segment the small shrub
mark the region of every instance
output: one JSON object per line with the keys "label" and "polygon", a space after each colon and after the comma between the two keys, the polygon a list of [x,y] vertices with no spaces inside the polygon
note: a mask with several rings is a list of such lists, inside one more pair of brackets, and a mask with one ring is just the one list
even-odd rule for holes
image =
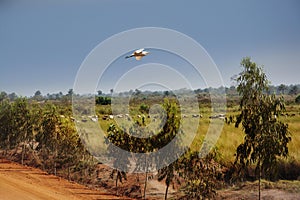
{"label": "small shrub", "polygon": [[179,175],[184,179],[186,183],[184,187],[182,188],[185,194],[181,199],[210,199],[216,197],[216,190],[223,176],[220,165],[214,161],[215,155],[212,153],[203,158],[199,156],[199,152],[195,152],[189,152],[180,160]]}
{"label": "small shrub", "polygon": [[150,108],[149,107],[149,106],[143,103],[143,104],[140,105],[140,110],[139,108],[140,112],[144,113],[148,113]]}

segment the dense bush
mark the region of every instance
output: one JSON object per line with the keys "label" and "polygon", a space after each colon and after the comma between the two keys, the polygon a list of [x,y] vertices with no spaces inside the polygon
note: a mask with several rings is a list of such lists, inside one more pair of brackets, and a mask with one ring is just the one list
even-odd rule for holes
{"label": "dense bush", "polygon": [[139,111],[146,114],[149,112],[149,106],[143,103],[143,104],[140,105],[140,107]]}
{"label": "dense bush", "polygon": [[110,105],[111,103],[111,98],[109,97],[98,96],[97,98],[96,96],[96,104],[101,105]]}
{"label": "dense bush", "polygon": [[[69,109],[60,107],[50,103],[41,106],[38,104],[29,104],[27,98],[19,98],[12,102],[6,101],[0,101],[0,151],[10,157],[23,164],[32,164],[36,167],[40,167],[48,172],[57,175],[58,171],[65,172],[62,176],[70,179],[71,177],[72,170],[80,168],[80,162],[90,163],[92,168],[93,164],[89,161],[91,157],[88,152],[86,152],[77,133],[73,121],[69,115]],[[84,174],[86,177],[88,174]]]}
{"label": "dense bush", "polygon": [[213,199],[216,195],[216,190],[223,176],[221,169],[221,165],[214,161],[215,153],[211,153],[204,157],[200,156],[199,152],[195,151],[190,151],[180,159],[178,171],[180,176],[184,178],[185,182],[183,189],[185,196],[181,199]]}

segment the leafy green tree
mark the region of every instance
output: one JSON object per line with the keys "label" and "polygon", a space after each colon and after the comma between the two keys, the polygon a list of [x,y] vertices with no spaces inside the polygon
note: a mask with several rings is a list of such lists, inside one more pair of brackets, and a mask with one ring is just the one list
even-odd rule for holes
{"label": "leafy green tree", "polygon": [[69,95],[71,98],[74,93],[73,89],[69,89],[67,95],[68,97]]}
{"label": "leafy green tree", "polygon": [[[165,99],[165,101],[163,105],[163,107],[167,115],[166,118],[165,124],[164,124],[161,132],[158,136],[156,140],[158,145],[156,148],[158,149],[164,146],[168,143],[175,137],[177,133],[181,131],[179,128],[180,126],[180,120],[181,119],[176,116],[180,115],[178,107],[176,103],[174,102],[170,102],[169,100]],[[170,155],[165,155],[166,159],[164,159],[165,164],[164,162],[165,167],[159,170],[158,171],[158,180],[160,181],[165,180],[166,188],[165,195],[165,199],[167,199],[168,192],[169,186],[178,180],[176,175],[176,171],[178,166],[178,162],[177,160],[171,163],[168,159],[169,158],[173,156],[174,156],[174,152],[181,152],[177,149],[184,148],[181,143],[181,138],[180,138],[175,142],[168,145],[172,145],[170,149],[174,149],[175,151],[168,152],[166,153]]]}
{"label": "leafy green tree", "polygon": [[[16,100],[11,102],[7,99],[0,102],[0,147],[6,155],[8,150],[15,150],[15,154],[21,163],[24,164],[24,160],[28,158],[29,152],[36,162],[35,164],[41,165],[44,169],[56,174],[57,170],[61,170],[63,172],[67,170],[69,180],[71,171],[72,170],[77,173],[82,171],[81,177],[85,180],[92,175],[95,168],[95,163],[91,157],[84,148],[76,131],[74,124],[66,114],[70,114],[69,108],[62,106],[50,104],[44,105],[34,102],[29,103],[26,98],[17,98]],[[19,153],[18,149],[22,149],[21,153]]]}
{"label": "leafy green tree", "polygon": [[163,93],[165,97],[168,97],[170,94],[170,92],[168,91],[164,91]]}
{"label": "leafy green tree", "polygon": [[266,76],[261,67],[258,66],[248,58],[244,58],[241,63],[243,69],[236,80],[238,84],[237,91],[241,97],[240,102],[240,113],[237,118],[236,125],[237,128],[241,123],[245,134],[244,141],[237,147],[236,158],[236,163],[239,163],[242,169],[246,169],[251,164],[255,164],[259,180],[259,199],[260,197],[260,181],[263,170],[265,175],[271,175],[278,157],[288,155],[288,143],[291,139],[289,135],[288,125],[278,121],[278,116],[284,109],[284,103],[283,98],[276,98],[275,95],[269,95],[267,91],[269,83]]}
{"label": "leafy green tree", "polygon": [[34,95],[35,96],[41,96],[43,94],[39,91],[41,90],[37,90]]}
{"label": "leafy green tree", "polygon": [[[144,151],[145,153],[150,152],[157,151],[162,148],[168,144],[171,145],[169,149],[174,149],[176,153],[179,148],[184,148],[181,143],[180,139],[176,140],[176,142],[169,144],[174,138],[181,130],[179,129],[180,125],[180,119],[176,116],[180,115],[179,111],[178,106],[175,102],[165,99],[162,106],[167,116],[160,116],[166,118],[162,120],[162,125],[161,123],[162,130],[158,133],[142,142],[137,142],[137,145],[134,146],[140,151]],[[158,171],[159,181],[165,180],[166,186],[165,198],[167,198],[168,191],[170,184],[172,184],[175,179],[175,175],[176,171],[177,161],[171,163],[170,158],[175,156],[173,151],[168,153],[164,154],[165,160],[160,160],[162,159],[151,161],[153,160],[138,160],[138,167],[144,169],[146,173],[145,185],[144,190],[144,198],[146,198],[146,192],[145,194],[147,183],[148,168],[156,166],[150,166],[150,165],[157,162],[160,166],[163,165],[167,166]],[[158,163],[163,162],[165,163]]]}
{"label": "leafy green tree", "polygon": [[18,145],[23,142],[22,147],[22,151],[21,164],[23,165],[24,161],[24,157],[26,153],[26,148],[33,139],[33,127],[34,121],[32,121],[32,114],[27,101],[25,98],[19,98],[13,103],[12,112],[13,110],[14,122],[14,128],[13,135],[16,141],[17,146]]}
{"label": "leafy green tree", "polygon": [[0,94],[0,102],[8,98],[8,96],[6,92],[2,91]]}
{"label": "leafy green tree", "polygon": [[147,104],[142,103],[140,106],[139,110],[141,110],[139,111],[145,114],[148,113],[150,108],[149,107]]}
{"label": "leafy green tree", "polygon": [[96,104],[101,105],[110,105],[111,103],[111,97],[109,97],[97,96],[95,102],[96,100]]}
{"label": "leafy green tree", "polygon": [[98,96],[100,96],[104,93],[100,90],[97,91]]}
{"label": "leafy green tree", "polygon": [[285,94],[285,92],[287,88],[287,86],[283,84],[280,84],[278,87],[278,92],[281,94]]}
{"label": "leafy green tree", "polygon": [[83,158],[86,153],[82,143],[77,133],[74,125],[70,118],[66,117],[63,113],[68,113],[68,111],[52,104],[47,104],[43,109],[41,116],[40,128],[37,132],[36,136],[36,140],[38,143],[37,149],[42,160],[44,169],[48,169],[49,170],[56,175],[58,169],[66,169],[68,179],[70,179],[71,167],[76,168],[76,166],[83,169],[89,169],[88,163]]}
{"label": "leafy green tree", "polygon": [[85,150],[77,133],[75,127],[70,120],[71,119],[65,118],[59,118],[58,122],[58,126],[59,132],[57,140],[57,155],[56,160],[59,164],[61,168],[66,168],[67,170],[67,176],[70,181],[70,176],[71,168],[76,166],[80,161]]}
{"label": "leafy green tree", "polygon": [[15,148],[17,150],[20,145],[22,146],[21,163],[23,164],[26,149],[28,145],[33,139],[33,127],[32,116],[28,104],[27,100],[24,98],[18,98],[13,102],[9,102],[7,101],[1,102],[0,128],[0,136],[1,142],[0,146],[7,150]]}
{"label": "leafy green tree", "polygon": [[56,161],[58,153],[58,144],[59,134],[60,134],[58,125],[59,123],[59,115],[56,106],[55,106],[51,104],[47,104],[44,110],[41,123],[41,127],[40,131],[36,134],[36,139],[38,143],[38,148],[41,152],[42,159],[44,162],[44,168],[49,167],[49,163],[53,168],[53,172],[56,176],[57,169],[56,165],[57,165]]}
{"label": "leafy green tree", "polygon": [[8,99],[9,97],[10,101],[13,101],[17,99],[18,97],[16,93],[14,92],[9,94],[8,95]]}
{"label": "leafy green tree", "polygon": [[11,146],[14,146],[13,141],[12,143],[11,133],[14,128],[12,124],[13,120],[12,106],[10,102],[7,100],[5,100],[0,102],[0,148],[3,149],[5,154],[7,153],[7,150],[11,149]]}
{"label": "leafy green tree", "polygon": [[[135,124],[127,130],[119,130],[116,126],[112,124],[108,129],[107,142],[109,144],[108,149],[110,157],[116,158],[113,164],[115,168],[112,172],[112,176],[117,173],[116,180],[116,185],[117,187],[117,182],[123,180],[121,179],[126,179],[126,175],[127,174],[117,169],[122,165],[122,169],[126,169],[129,164],[129,159],[132,159],[124,155],[122,156],[124,150],[130,152],[145,154],[156,151],[165,146],[175,137],[179,130],[180,124],[180,118],[177,117],[178,113],[178,106],[176,103],[165,100],[163,107],[166,113],[166,119],[162,121],[162,130],[158,133],[150,137],[144,137],[145,135],[149,135],[148,130],[143,126],[139,126],[139,124]],[[146,199],[146,190],[148,178],[148,173],[150,168],[156,166],[153,166],[157,158],[152,158],[145,156],[137,156],[135,159],[137,164],[135,170],[138,171],[145,171],[145,176],[144,191],[143,198]],[[173,180],[173,175],[175,171],[174,165],[170,165],[170,168],[167,167],[163,170],[168,170],[168,172],[160,171],[160,175],[167,178],[167,188]],[[110,147],[113,145],[118,146],[122,151]],[[168,159],[166,154],[165,162],[170,163]],[[173,149],[179,148],[176,143]],[[134,137],[139,136],[141,137]]]}
{"label": "leafy green tree", "polygon": [[43,99],[43,98],[42,94],[40,90],[37,90],[34,95],[33,98],[34,99],[38,101],[44,100]]}
{"label": "leafy green tree", "polygon": [[299,90],[297,86],[298,85],[295,85],[291,86],[291,87],[289,91],[289,95],[297,95],[298,94],[298,90]]}
{"label": "leafy green tree", "polygon": [[138,96],[143,92],[141,90],[135,89],[134,95],[137,96]]}
{"label": "leafy green tree", "polygon": [[185,199],[213,199],[216,195],[216,190],[220,177],[222,177],[221,168],[219,164],[214,161],[215,155],[215,151],[209,154],[203,158],[201,158],[199,152],[195,151],[188,151],[184,156],[180,158],[178,172],[181,177],[185,179],[185,184],[183,188],[185,195]]}

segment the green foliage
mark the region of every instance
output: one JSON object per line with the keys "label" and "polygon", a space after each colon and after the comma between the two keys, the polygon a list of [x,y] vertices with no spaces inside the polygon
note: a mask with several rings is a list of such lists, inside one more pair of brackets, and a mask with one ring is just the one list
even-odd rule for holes
{"label": "green foliage", "polygon": [[111,97],[107,97],[100,96],[96,97],[96,104],[101,105],[110,105],[111,103]]}
{"label": "green foliage", "polygon": [[150,108],[149,107],[149,106],[143,103],[144,104],[141,104],[139,109],[141,113],[147,114],[148,113]]}
{"label": "green foliage", "polygon": [[236,127],[240,124],[242,124],[245,135],[244,142],[238,146],[236,156],[236,162],[241,165],[242,169],[246,169],[251,164],[255,164],[259,180],[262,172],[268,177],[270,177],[274,171],[274,167],[278,157],[282,156],[286,157],[288,154],[288,143],[291,139],[289,135],[288,125],[277,120],[277,118],[285,108],[283,98],[277,98],[273,95],[268,95],[268,81],[262,69],[253,62],[251,62],[250,58],[244,58],[241,63],[243,70],[237,79],[238,85],[237,90],[241,97],[240,104],[240,110],[241,112],[237,118]]}
{"label": "green foliage", "polygon": [[1,101],[0,104],[0,111],[1,109],[0,116],[0,145],[1,149],[6,149],[9,145],[9,135],[10,131],[12,128],[12,123],[11,125],[12,118],[11,103],[10,105],[9,101]]}
{"label": "green foliage", "polygon": [[41,148],[45,148],[47,151],[47,153],[54,152],[56,149],[57,145],[56,141],[59,137],[59,131],[58,127],[59,119],[59,115],[55,106],[51,104],[47,104],[46,107],[45,112],[44,110],[43,115],[41,123],[41,128],[39,132],[37,133],[36,138],[37,142],[39,143],[38,147]]}
{"label": "green foliage", "polygon": [[13,93],[8,94],[8,97],[10,101],[14,101],[18,98],[17,94],[13,92]]}
{"label": "green foliage", "polygon": [[[36,135],[36,140],[38,143],[37,149],[41,151],[40,155],[44,163],[44,168],[52,169],[55,174],[58,168],[68,168],[73,165],[76,165],[82,157],[82,153],[84,153],[84,149],[79,137],[74,126],[69,119],[64,116],[59,114],[58,108],[52,104],[47,104],[44,109],[41,121],[40,128]],[[46,158],[51,158],[50,160]]]}
{"label": "green foliage", "polygon": [[[175,161],[171,163],[168,159],[175,155],[176,156],[180,156],[175,154],[175,152],[179,152],[178,149],[183,148],[185,147],[181,146],[181,141],[180,139],[175,143],[173,143],[172,149],[176,150],[174,151],[166,152],[166,156],[165,154],[166,159],[163,160],[167,163],[165,163],[166,166],[158,171],[158,180],[161,181],[164,179],[166,184],[165,199],[167,199],[168,191],[170,185],[175,183],[176,180],[178,183],[178,179],[176,175],[176,171],[178,168],[178,160]],[[166,124],[163,128],[162,132],[166,134],[165,135],[164,140],[168,142],[172,140],[176,135],[179,130],[180,122],[178,117],[176,116],[179,114],[177,105],[168,101],[165,101],[164,108],[167,114],[166,120]]]}
{"label": "green foliage", "polygon": [[185,179],[185,184],[183,188],[185,193],[185,199],[213,199],[216,195],[216,189],[220,178],[222,178],[221,168],[219,164],[214,161],[215,156],[213,152],[209,154],[203,158],[199,156],[199,151],[188,151],[185,156],[180,159],[178,171],[180,176]]}
{"label": "green foliage", "polygon": [[2,91],[0,94],[0,102],[6,99],[8,99],[8,96],[6,92]]}
{"label": "green foliage", "polygon": [[39,101],[43,100],[43,98],[42,94],[38,89],[38,92],[37,90],[32,98],[35,100]]}
{"label": "green foliage", "polygon": [[293,85],[293,87],[292,85],[288,93],[290,95],[294,95],[298,94],[298,92],[299,90],[297,85]]}
{"label": "green foliage", "polygon": [[[89,182],[94,174],[95,164],[92,157],[84,148],[75,130],[75,126],[71,119],[72,111],[70,102],[58,101],[53,99],[46,102],[39,102],[17,97],[14,93],[10,96],[5,93],[0,94],[0,146],[1,152],[6,152],[16,161],[21,161],[21,155],[25,163],[35,166],[39,166],[51,173],[56,173],[65,177],[67,171],[69,179],[78,180],[82,183]],[[283,178],[296,179],[299,166],[298,145],[299,134],[293,134],[293,143],[289,143],[288,129],[295,133],[299,132],[299,105],[292,105],[287,107],[287,115],[280,114],[284,109],[283,99],[277,99],[268,89],[268,84],[262,88],[259,84],[268,81],[254,76],[250,85],[245,82],[244,88],[251,88],[244,96],[240,92],[243,102],[239,111],[236,105],[238,98],[234,87],[232,91],[233,101],[228,116],[234,116],[239,112],[237,125],[241,125],[246,134],[243,143],[239,146],[236,160],[237,164],[245,169],[257,165],[257,171],[261,169],[266,178],[272,177],[277,157],[286,155],[291,150],[297,161],[288,163],[284,160],[280,160],[279,164],[278,177]],[[166,184],[166,199],[168,192],[168,188],[181,176],[180,180],[185,180],[179,184],[184,186],[184,190],[187,198],[201,199],[213,195],[220,175],[219,165],[215,162],[216,158],[202,158],[195,156],[187,155],[158,171],[158,179]],[[148,133],[146,127],[135,124],[127,130],[112,124],[106,136],[110,142],[129,152],[144,153],[155,151],[167,145],[180,130],[180,110],[169,94],[168,100],[163,105],[166,114],[164,119],[165,123],[157,134]],[[226,124],[217,145],[222,153],[222,161],[229,163],[233,157],[233,152],[242,140],[242,129],[235,129],[231,124]],[[133,116],[133,120],[142,120],[136,116],[140,114],[140,105],[146,105],[161,104],[163,100],[163,93],[152,94],[145,99],[143,91],[139,97],[131,99],[129,115]],[[140,157],[129,158],[124,155],[121,160],[115,160],[113,165],[125,168],[129,165],[129,160],[134,159],[138,160],[140,170],[147,170],[153,162]],[[201,114],[203,114],[198,131],[199,135],[206,132],[209,123],[210,109],[209,104],[201,104]],[[96,112],[99,117],[111,114],[111,105],[96,105]],[[126,180],[127,173],[114,169],[111,176],[118,182]],[[99,120],[101,125],[108,127],[113,120]],[[79,113],[91,113],[83,105]],[[149,135],[153,136],[145,138],[132,137],[132,135]],[[249,79],[257,70],[249,69]],[[145,124],[152,120],[145,114]],[[180,141],[173,148],[181,148]],[[210,167],[215,167],[215,171],[206,171]],[[193,149],[198,149],[200,143],[196,143]],[[114,154],[122,155],[121,151],[115,151]],[[295,100],[293,96],[284,96],[293,100]],[[164,162],[169,162],[167,154]],[[124,118],[125,123],[130,123],[128,119]],[[205,94],[201,94],[205,98],[209,97]],[[192,109],[184,112],[192,113]],[[193,121],[188,115],[187,120]],[[247,91],[241,87],[240,91]],[[210,176],[211,183],[206,176]],[[30,162],[34,159],[39,162]],[[59,98],[63,99],[62,93]],[[234,123],[237,118],[233,118]],[[279,119],[286,123],[278,121]],[[288,87],[285,91],[289,91]],[[120,113],[124,113],[121,109]],[[147,181],[146,177],[145,186]]]}
{"label": "green foliage", "polygon": [[[80,170],[92,169],[92,163],[90,162],[82,168],[80,162],[81,163],[90,158],[85,150],[77,133],[74,124],[69,116],[70,112],[69,108],[64,106],[57,106],[51,103],[41,106],[32,101],[29,105],[27,98],[18,98],[13,101],[4,100],[0,102],[0,149],[6,152],[15,149],[13,156],[16,161],[20,161],[23,165],[24,160],[31,158],[25,162],[30,163],[34,166],[40,166],[49,172],[56,174],[58,170],[68,170],[68,178],[70,179],[71,170],[74,169],[83,168]],[[90,174],[84,173],[83,176],[87,177]],[[21,149],[21,153],[19,153],[18,149]]]}
{"label": "green foliage", "polygon": [[57,145],[57,150],[58,152],[56,160],[62,168],[68,168],[71,166],[75,165],[80,161],[82,157],[82,153],[86,151],[85,150],[78,135],[74,126],[70,123],[69,119],[61,118],[60,117],[58,125],[59,131],[59,139],[55,142],[59,143]]}
{"label": "green foliage", "polygon": [[[0,147],[8,150],[13,148],[17,148],[23,141],[22,153],[25,149],[25,143],[32,141],[33,137],[33,124],[32,117],[26,98],[17,98],[14,102],[4,101],[1,102],[0,127]],[[23,162],[23,156],[22,158],[22,164]]]}
{"label": "green foliage", "polygon": [[283,84],[280,84],[278,87],[278,91],[280,94],[284,94],[287,88],[287,86]]}
{"label": "green foliage", "polygon": [[[116,186],[118,178],[121,181],[125,174],[120,171],[120,166],[123,170],[128,168],[130,158],[123,153],[125,149],[125,151],[138,153],[147,153],[151,152],[156,151],[165,146],[175,137],[179,130],[180,118],[177,117],[178,113],[178,105],[167,100],[163,103],[163,107],[167,113],[166,120],[162,120],[164,123],[161,131],[158,133],[150,137],[144,137],[145,135],[149,135],[148,130],[143,126],[139,126],[139,124],[134,124],[129,130],[125,130],[119,129],[115,124],[111,124],[108,129],[107,140],[109,156],[116,158],[113,164],[115,168],[112,172],[112,178],[115,173],[117,174],[116,181]],[[152,160],[148,160],[141,156],[136,158],[138,164],[135,170],[141,171],[145,171],[147,176],[148,168],[155,162]],[[171,168],[166,167],[165,169],[170,171],[170,172],[166,174],[167,180],[172,181],[171,172],[174,171],[173,165],[170,165]],[[163,162],[169,162],[167,154]],[[114,145],[120,148],[120,149],[113,148]],[[174,146],[174,148],[182,148],[179,146]],[[165,173],[161,171],[160,174],[163,176],[162,174]],[[146,177],[145,188],[146,186],[147,179]],[[174,154],[174,151],[169,153]],[[134,137],[139,136],[141,137]]]}
{"label": "green foliage", "polygon": [[137,136],[141,136],[150,135],[147,131],[149,131],[144,127],[137,124],[133,125],[129,130],[122,130],[112,124],[107,131],[108,133],[107,139],[112,143],[117,146],[127,151],[143,153],[150,152],[157,150],[165,146],[175,137],[179,130],[180,118],[177,117],[178,113],[177,109],[178,109],[176,104],[168,101],[166,101],[163,106],[167,114],[165,121],[162,121],[162,130],[158,133],[150,137],[134,137],[133,135]]}

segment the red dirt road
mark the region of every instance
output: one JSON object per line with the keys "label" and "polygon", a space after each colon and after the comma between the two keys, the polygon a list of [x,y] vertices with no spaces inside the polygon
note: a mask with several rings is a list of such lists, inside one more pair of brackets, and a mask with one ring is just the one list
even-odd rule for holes
{"label": "red dirt road", "polygon": [[66,180],[46,173],[38,169],[33,168],[29,167],[25,167],[15,163],[5,160],[0,159],[0,199],[3,200],[69,200],[73,200],[90,199],[94,200],[99,199],[120,199],[117,197],[109,194],[103,188],[103,191],[92,190],[78,184],[69,182]]}
{"label": "red dirt road", "polygon": [[[96,190],[92,190],[79,184],[73,183],[55,176],[46,173],[38,169],[23,166],[0,158],[0,200],[83,200],[119,199],[123,199],[127,197],[118,197],[111,194],[106,189]],[[219,191],[216,199],[243,199],[248,200],[257,199],[257,185],[250,184],[246,184],[240,189],[226,189]],[[291,200],[300,199],[299,187],[293,192],[273,188],[271,189],[262,189],[262,199],[275,200],[283,199],[286,200]],[[147,192],[148,198],[153,199],[163,199],[165,188],[164,183],[153,179],[154,180],[149,180]],[[169,195],[171,197],[173,192],[171,188]]]}

